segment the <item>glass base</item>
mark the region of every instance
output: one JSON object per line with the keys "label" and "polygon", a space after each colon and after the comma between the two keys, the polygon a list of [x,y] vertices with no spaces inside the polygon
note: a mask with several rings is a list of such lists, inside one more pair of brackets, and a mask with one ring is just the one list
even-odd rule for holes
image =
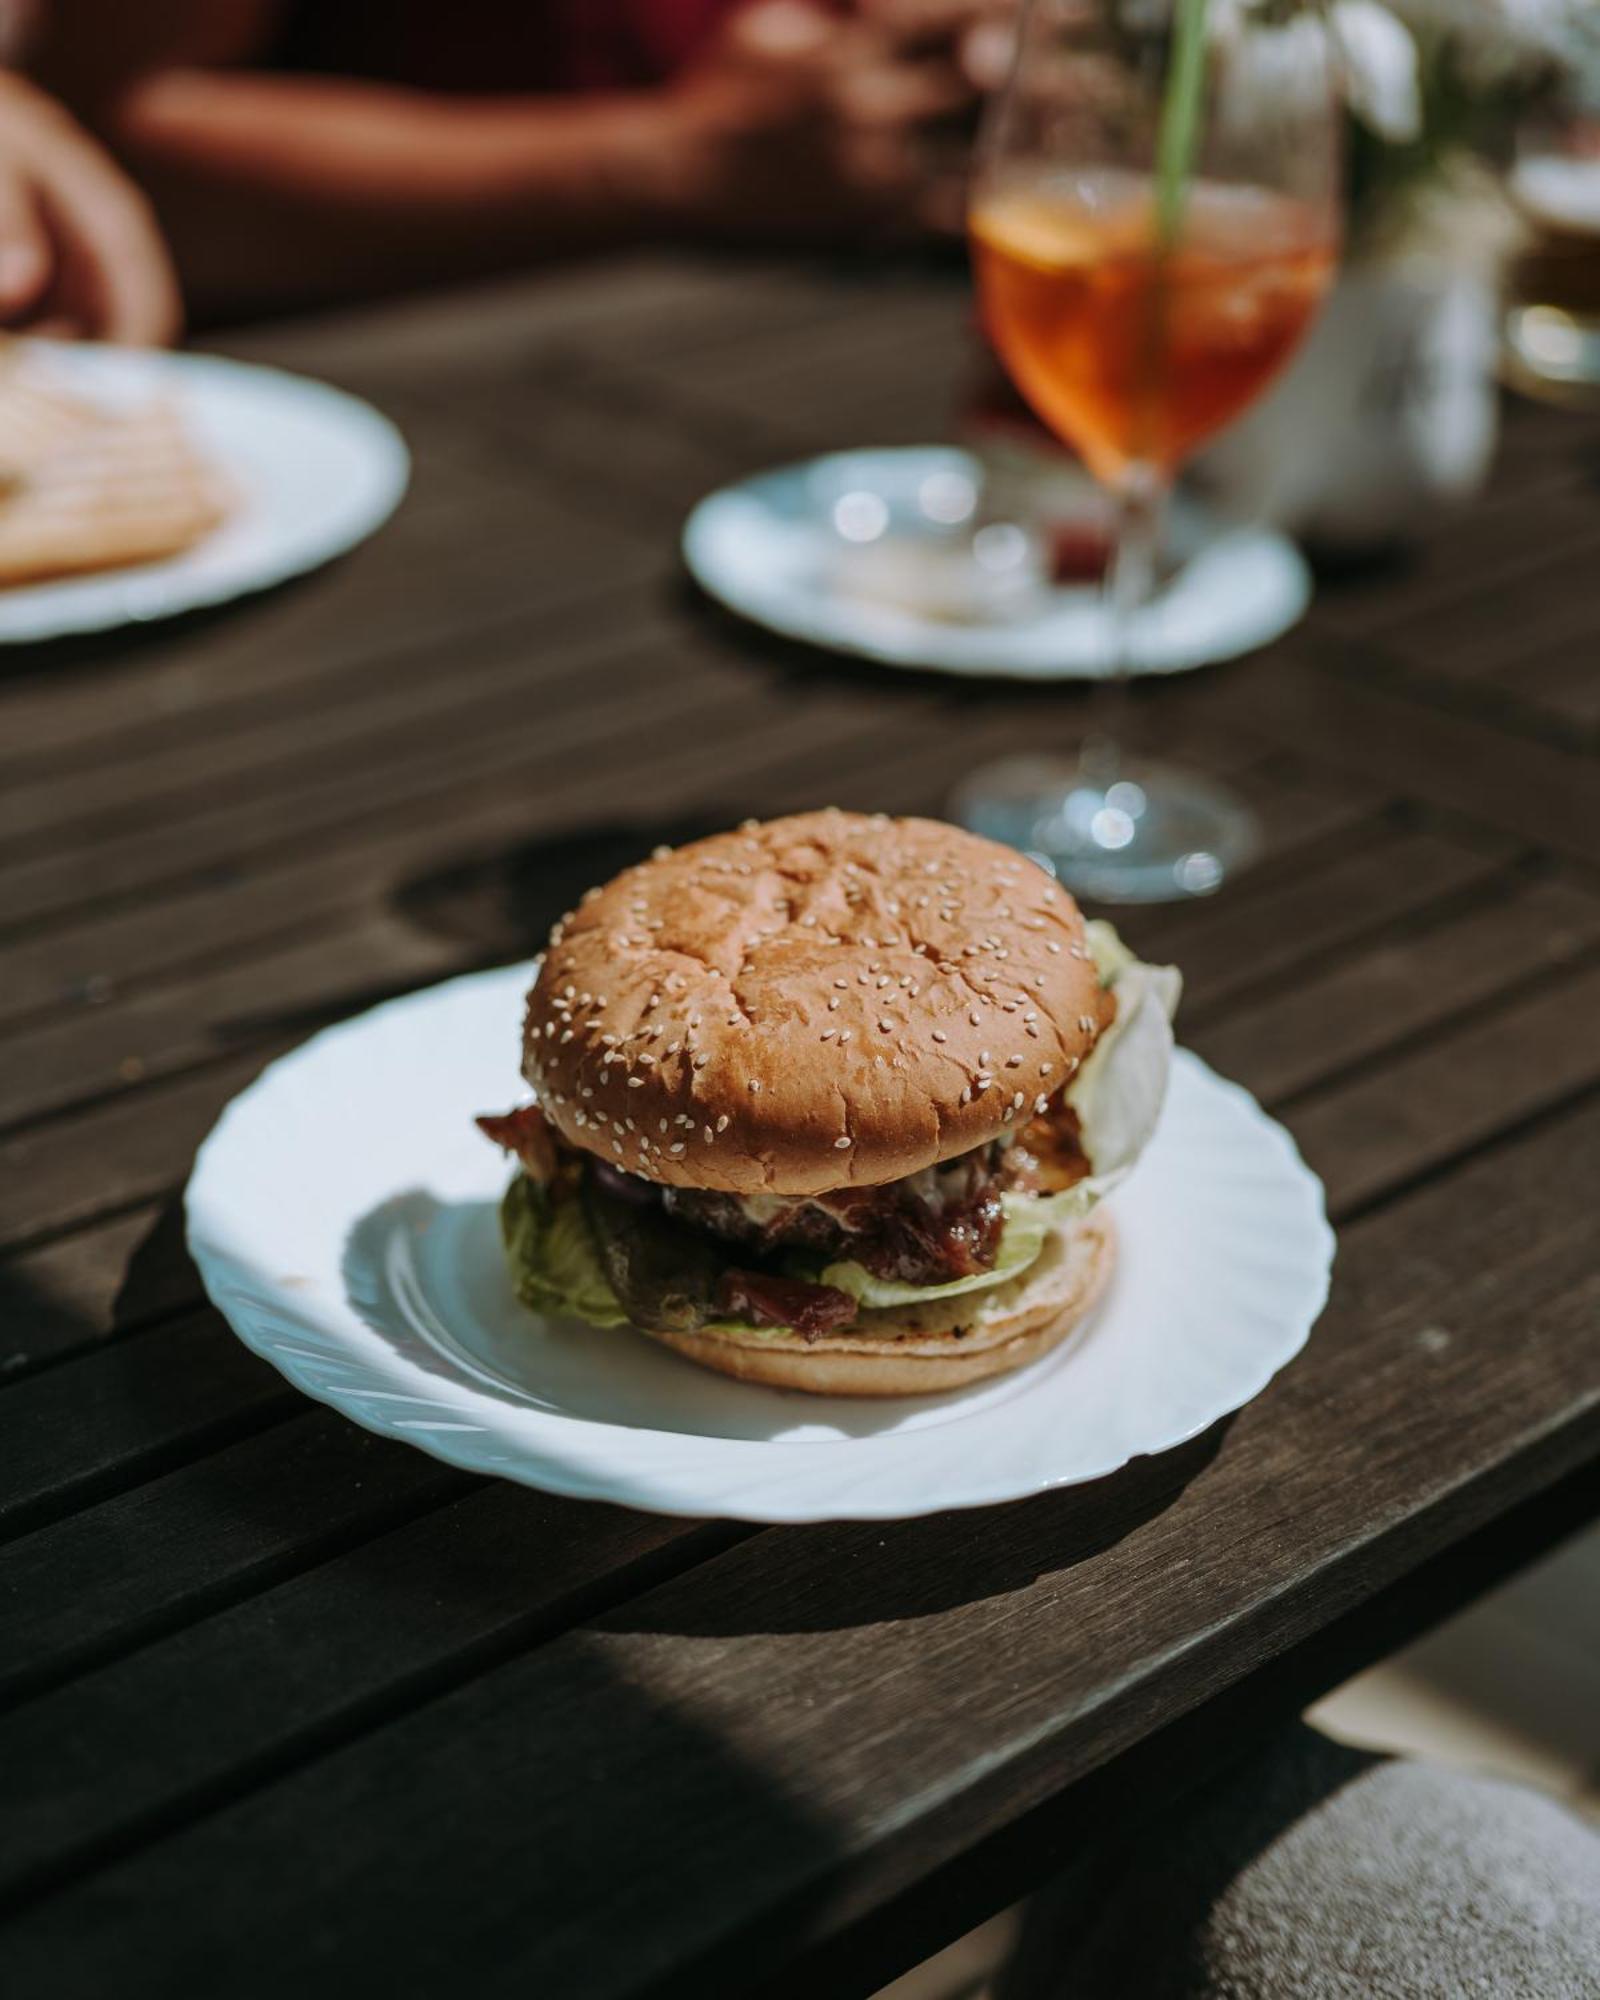
{"label": "glass base", "polygon": [[1120,760],[1108,784],[1072,760],[1025,757],[985,765],[964,781],[952,800],[953,816],[968,829],[1023,850],[1077,894],[1108,903],[1163,902],[1211,894],[1255,857],[1261,844],[1255,815],[1226,787],[1194,773],[1140,760]]}

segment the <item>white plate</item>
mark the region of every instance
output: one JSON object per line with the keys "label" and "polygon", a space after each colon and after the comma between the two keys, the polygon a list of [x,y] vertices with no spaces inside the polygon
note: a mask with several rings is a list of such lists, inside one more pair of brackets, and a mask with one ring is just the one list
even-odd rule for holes
{"label": "white plate", "polygon": [[101,574],[0,590],[0,643],[28,643],[153,620],[219,604],[274,585],[329,561],[371,534],[392,512],[407,488],[408,452],[395,426],[368,405],[342,391],[283,372],[209,356],[39,342],[40,365],[68,389],[117,407],[163,393],[176,400],[196,445],[213,457],[235,490],[233,512],[217,531],[179,557]]}
{"label": "white plate", "polygon": [[[890,516],[905,520],[929,478],[979,479],[977,460],[954,448],[918,447],[844,453],[769,471],[710,495],[696,506],[684,527],[683,552],[689,571],[706,591],[737,613],[781,635],[887,664],[970,676],[1051,680],[1099,678],[1105,671],[1105,639],[1099,591],[1091,586],[1043,588],[1028,614],[957,623],[840,587],[837,570],[842,543],[829,524],[830,507],[841,492],[881,495]],[[1172,674],[1231,658],[1266,644],[1297,622],[1311,599],[1311,577],[1303,557],[1286,537],[1261,527],[1225,527],[1198,502],[1180,497],[1172,509],[1168,535],[1179,568],[1131,626],[1138,674]]]}
{"label": "white plate", "polygon": [[325,1032],[277,1063],[231,1104],[201,1150],[187,1193],[188,1241],[210,1295],[245,1342],[302,1389],[364,1424],[464,1467],[560,1492],[669,1512],[774,1521],[901,1517],[1010,1499],[1109,1473],[1133,1456],[1173,1447],[1245,1402],[1302,1346],[1325,1298],[1333,1246],[1319,1186],[1284,1132],[1242,1091],[1183,1052],[1157,1139],[1114,1203],[1121,1255],[1109,1300],[1083,1335],[1026,1371],[957,1392],[888,1401],[833,1399],[743,1385],[698,1368],[638,1334],[536,1318],[514,1300],[501,1255],[495,1213],[507,1171],[471,1118],[515,1100],[520,1009],[531,966],[471,976],[390,1003]]}

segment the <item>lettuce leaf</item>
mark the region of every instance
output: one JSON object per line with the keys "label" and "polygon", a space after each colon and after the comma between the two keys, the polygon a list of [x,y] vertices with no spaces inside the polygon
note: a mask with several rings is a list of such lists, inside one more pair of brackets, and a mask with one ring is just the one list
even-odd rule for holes
{"label": "lettuce leaf", "polygon": [[[519,1171],[506,1190],[500,1209],[501,1229],[515,1292],[522,1303],[534,1311],[608,1327],[631,1323],[611,1285],[581,1201],[570,1197],[553,1202],[547,1190]],[[754,1337],[786,1331],[742,1321],[708,1321],[702,1331]]]}
{"label": "lettuce leaf", "polygon": [[519,1172],[508,1187],[500,1208],[501,1228],[516,1294],[531,1309],[564,1316],[573,1316],[604,1327],[628,1323],[608,1279],[581,1204],[575,1199],[553,1201],[546,1190]]}
{"label": "lettuce leaf", "polygon": [[1116,992],[1117,1016],[1093,1048],[1066,1097],[1078,1116],[1083,1144],[1093,1172],[1070,1193],[1081,1196],[1085,1210],[1125,1179],[1154,1133],[1165,1097],[1174,1043],[1171,1023],[1181,992],[1181,976],[1176,968],[1148,966],[1129,954],[1110,925],[1098,921],[1090,926],[1090,944],[1105,983]]}

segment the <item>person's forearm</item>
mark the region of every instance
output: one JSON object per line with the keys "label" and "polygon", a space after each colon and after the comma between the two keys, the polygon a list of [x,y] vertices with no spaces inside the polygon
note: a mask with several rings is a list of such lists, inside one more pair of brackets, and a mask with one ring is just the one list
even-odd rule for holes
{"label": "person's forearm", "polygon": [[492,270],[559,252],[636,240],[655,232],[666,209],[673,172],[672,118],[665,97],[648,95],[567,101],[543,98],[450,100],[363,83],[208,72],[172,72],[131,88],[105,113],[109,136],[151,189],[175,247],[191,299],[202,310],[240,310],[393,289]]}

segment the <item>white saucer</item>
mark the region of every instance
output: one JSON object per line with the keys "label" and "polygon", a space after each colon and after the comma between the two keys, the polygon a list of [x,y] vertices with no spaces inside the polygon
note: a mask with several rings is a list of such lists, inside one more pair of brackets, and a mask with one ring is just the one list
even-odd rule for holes
{"label": "white saucer", "polygon": [[197,445],[213,457],[237,494],[234,511],[219,529],[179,557],[102,573],[0,590],[0,643],[29,643],[154,620],[217,605],[318,567],[367,537],[390,515],[405,491],[410,470],[407,449],[394,425],[364,402],[318,382],[217,357],[36,341],[41,365],[68,390],[111,405],[134,403],[159,394],[175,399]]}
{"label": "white saucer", "polygon": [[1333,1247],[1319,1186],[1284,1132],[1244,1092],[1181,1051],[1158,1136],[1112,1204],[1121,1246],[1117,1275],[1101,1313],[1076,1340],[1022,1373],[940,1395],[885,1401],[823,1398],[744,1385],[700,1369],[636,1333],[540,1319],[515,1301],[502,1260],[495,1213],[507,1169],[471,1119],[516,1100],[520,1009],[531,966],[471,976],[392,1002],[325,1032],[277,1063],[231,1104],[201,1150],[187,1193],[188,1241],[210,1295],[244,1341],[298,1386],[365,1425],[461,1466],[550,1490],[674,1513],[775,1521],[900,1517],[1006,1500],[1107,1474],[1134,1456],[1176,1446],[1248,1400],[1300,1349],[1325,1300]]}
{"label": "white saucer", "polygon": [[[917,447],[844,453],[772,470],[708,496],[691,512],[682,537],[686,565],[703,588],[733,611],[783,636],[892,665],[971,676],[1049,680],[1099,678],[1105,670],[1104,626],[1096,587],[1040,585],[1012,616],[997,608],[966,617],[940,616],[918,600],[917,560],[936,599],[942,591],[939,552],[953,543],[937,517],[919,520],[919,496],[982,479],[973,455],[954,448]],[[1305,560],[1287,538],[1263,527],[1226,527],[1198,502],[1180,495],[1171,508],[1168,540],[1178,567],[1132,625],[1137,674],[1173,674],[1236,656],[1268,643],[1297,622],[1311,599],[1311,579]],[[840,534],[834,524],[839,501],[866,495],[845,525],[870,543],[911,553],[887,578],[867,577],[862,559],[873,550]]]}

